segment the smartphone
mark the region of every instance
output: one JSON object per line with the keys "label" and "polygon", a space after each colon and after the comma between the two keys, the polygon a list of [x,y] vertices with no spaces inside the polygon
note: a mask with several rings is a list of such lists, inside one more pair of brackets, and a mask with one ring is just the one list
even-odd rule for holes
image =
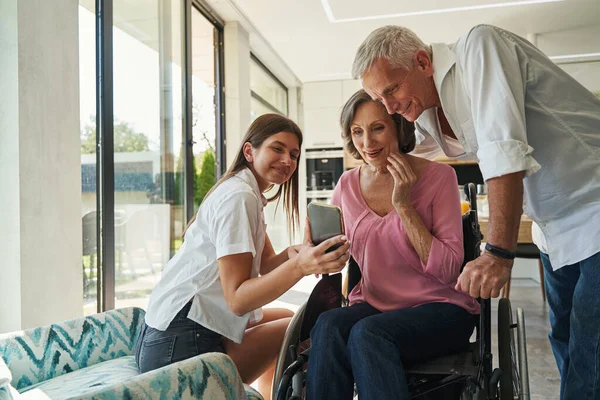
{"label": "smartphone", "polygon": [[[307,205],[308,216],[310,221],[310,227],[312,242],[317,245],[330,238],[344,233],[341,209],[337,206],[324,203],[312,202]],[[339,243],[326,250],[326,253],[333,251],[341,246],[343,244]]]}

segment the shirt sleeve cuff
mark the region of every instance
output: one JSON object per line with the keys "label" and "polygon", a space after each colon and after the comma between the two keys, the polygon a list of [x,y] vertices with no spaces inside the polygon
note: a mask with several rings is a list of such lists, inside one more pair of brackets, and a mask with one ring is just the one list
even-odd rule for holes
{"label": "shirt sleeve cuff", "polygon": [[539,170],[541,166],[531,155],[534,149],[521,141],[512,139],[510,140],[492,142],[480,147],[477,153],[480,169],[485,180],[517,172],[525,171],[527,177]]}
{"label": "shirt sleeve cuff", "polygon": [[253,246],[249,243],[239,243],[237,244],[231,244],[218,247],[216,250],[217,259],[230,255],[237,254],[252,252],[252,257],[255,257],[256,252]]}
{"label": "shirt sleeve cuff", "polygon": [[433,237],[427,264],[421,263],[424,269],[424,272],[435,277],[444,284],[449,284],[455,281],[458,276],[458,274],[460,267],[460,262],[450,250],[445,248],[444,244],[440,240],[435,237]]}

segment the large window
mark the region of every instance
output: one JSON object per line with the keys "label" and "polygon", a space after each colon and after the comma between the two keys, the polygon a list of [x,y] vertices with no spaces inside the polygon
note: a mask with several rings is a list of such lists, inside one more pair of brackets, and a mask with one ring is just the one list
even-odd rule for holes
{"label": "large window", "polygon": [[[105,6],[99,21],[112,21],[111,32],[107,33],[101,22],[99,35],[93,0],[80,0],[80,43],[82,199],[84,313],[88,314],[104,308],[135,306],[146,308],[149,294],[158,281],[163,267],[180,246],[182,233],[198,199],[198,191],[203,182],[212,185],[220,152],[214,150],[220,141],[220,108],[215,96],[218,80],[215,67],[220,49],[214,47],[215,38],[220,32],[195,8],[185,9],[186,2],[178,0],[114,0]],[[210,163],[203,159],[209,150],[213,151]],[[98,36],[105,45],[96,51]],[[201,179],[203,170],[212,172],[208,178]],[[97,69],[98,53],[105,62]],[[198,157],[205,165],[193,162]]]}
{"label": "large window", "polygon": [[[255,119],[259,116],[268,113],[276,113],[288,116],[288,92],[286,87],[252,54],[250,68],[251,102],[251,120]],[[277,207],[277,202],[271,202],[266,206],[264,211],[268,234],[272,244],[276,252],[282,251],[290,245],[290,234],[287,228],[287,221],[282,200]],[[275,187],[269,192],[264,195],[268,198],[273,196],[279,187]]]}
{"label": "large window", "polygon": [[220,116],[218,110],[219,97],[216,89],[219,76],[216,72],[219,64],[220,32],[205,17],[199,10],[193,7],[191,14],[191,31],[192,35],[191,60],[192,77],[191,81],[192,99],[192,131],[194,143],[193,149],[194,167],[194,211],[196,211],[208,191],[213,186],[216,177],[222,170],[222,166],[217,164],[220,143],[217,133]]}
{"label": "large window", "polygon": [[253,120],[257,117],[266,113],[277,113],[288,116],[288,92],[286,87],[253,55],[251,56],[250,73],[251,95],[251,119]]}
{"label": "large window", "polygon": [[80,126],[82,143],[81,166],[82,188],[82,232],[83,236],[82,249],[83,256],[82,260],[84,299],[84,314],[94,313],[98,307],[97,299],[98,269],[97,223],[98,215],[96,208],[97,198],[96,175],[96,111],[96,88],[95,25],[95,3],[81,1],[79,8],[79,62],[80,84]]}

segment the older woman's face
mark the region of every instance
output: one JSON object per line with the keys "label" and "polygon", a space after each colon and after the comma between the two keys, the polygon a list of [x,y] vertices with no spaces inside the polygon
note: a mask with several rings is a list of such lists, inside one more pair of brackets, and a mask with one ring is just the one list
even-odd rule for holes
{"label": "older woman's face", "polygon": [[382,168],[388,164],[387,158],[390,154],[399,152],[398,136],[396,126],[392,118],[381,104],[371,101],[361,104],[356,111],[354,118],[350,126],[350,131],[353,144],[363,158],[370,166]]}

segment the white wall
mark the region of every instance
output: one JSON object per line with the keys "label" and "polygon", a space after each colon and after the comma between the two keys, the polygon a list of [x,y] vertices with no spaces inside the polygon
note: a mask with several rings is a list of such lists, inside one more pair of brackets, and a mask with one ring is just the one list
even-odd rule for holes
{"label": "white wall", "polygon": [[361,88],[359,80],[334,80],[332,81],[309,82],[304,84],[303,91],[304,130],[305,146],[309,148],[342,147],[343,143],[341,136],[341,129],[339,123],[339,118],[342,107],[352,94]]}
{"label": "white wall", "polygon": [[555,32],[536,35],[529,35],[528,39],[538,46],[543,52],[549,56],[565,56],[572,55],[572,58],[562,59],[554,61],[562,68],[592,92],[600,92],[600,56],[592,57],[577,57],[577,55],[586,54],[596,54],[600,53],[600,23],[592,26],[587,26],[565,31]]}
{"label": "white wall", "polygon": [[[600,36],[600,24],[595,24],[574,29],[540,34],[535,35],[535,44],[545,53],[549,56],[556,56],[573,54],[592,53],[596,53],[600,52],[600,43],[598,39]],[[531,40],[531,34],[527,39]]]}
{"label": "white wall", "polygon": [[60,2],[4,0],[0,4],[0,131],[0,187],[2,202],[0,209],[0,332],[22,329],[80,316],[83,305],[81,251],[81,199],[79,113],[78,0],[64,0]]}

